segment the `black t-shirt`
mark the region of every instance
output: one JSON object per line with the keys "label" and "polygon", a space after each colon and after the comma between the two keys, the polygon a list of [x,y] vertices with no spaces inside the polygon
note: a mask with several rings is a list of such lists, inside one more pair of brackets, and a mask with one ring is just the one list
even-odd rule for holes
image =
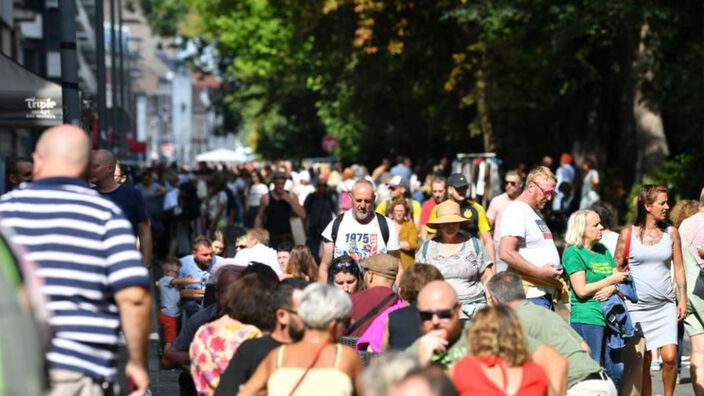
{"label": "black t-shirt", "polygon": [[417,306],[411,305],[397,310],[389,314],[388,320],[389,342],[390,349],[395,350],[404,350],[414,343],[421,335],[419,316]]}
{"label": "black t-shirt", "polygon": [[138,225],[148,219],[146,210],[144,200],[140,191],[132,186],[127,184],[122,184],[116,189],[108,193],[100,193],[100,195],[108,199],[114,203],[120,208],[127,219],[131,224],[135,235],[137,235],[138,229]]}
{"label": "black t-shirt", "polygon": [[245,341],[238,347],[237,351],[229,363],[225,371],[221,374],[219,384],[215,392],[214,396],[231,396],[237,394],[241,385],[245,384],[253,374],[263,359],[273,350],[283,344],[273,339],[269,334],[260,338],[252,339]]}

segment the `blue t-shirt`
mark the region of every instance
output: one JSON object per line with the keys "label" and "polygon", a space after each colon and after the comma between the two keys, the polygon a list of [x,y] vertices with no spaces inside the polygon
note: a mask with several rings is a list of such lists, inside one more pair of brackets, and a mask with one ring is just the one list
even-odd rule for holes
{"label": "blue t-shirt", "polygon": [[179,274],[179,278],[184,278],[189,275],[195,279],[202,279],[202,283],[185,285],[182,288],[193,289],[201,289],[205,287],[208,282],[207,281],[210,275],[210,272],[216,263],[220,262],[223,258],[219,256],[213,256],[211,263],[207,269],[203,270],[195,263],[193,255],[189,255],[181,258],[180,261],[182,265]]}
{"label": "blue t-shirt", "polygon": [[180,317],[180,311],[179,304],[180,298],[180,288],[172,283],[174,278],[169,276],[163,276],[158,282],[161,306],[160,311],[164,314],[171,317]]}
{"label": "blue t-shirt", "polygon": [[125,183],[121,185],[112,192],[104,193],[99,192],[101,196],[108,199],[117,205],[122,211],[124,215],[128,220],[131,223],[134,235],[137,235],[138,225],[148,219],[144,201],[141,192],[132,186]]}

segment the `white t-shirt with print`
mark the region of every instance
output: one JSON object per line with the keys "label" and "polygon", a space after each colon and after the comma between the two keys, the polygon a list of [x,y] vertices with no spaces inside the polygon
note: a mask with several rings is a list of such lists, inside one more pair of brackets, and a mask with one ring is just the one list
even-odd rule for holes
{"label": "white t-shirt with print", "polygon": [[[523,240],[519,245],[518,253],[526,260],[538,268],[548,263],[560,266],[560,257],[554,242],[551,232],[545,222],[532,207],[523,201],[515,200],[508,205],[502,215],[500,226],[502,237],[511,236],[519,237]],[[554,293],[553,288],[545,287],[530,287],[525,294],[527,298],[539,297],[546,293]]]}
{"label": "white t-shirt with print", "polygon": [[[343,214],[343,219],[340,224],[337,235],[333,251],[333,258],[348,254],[358,263],[371,256],[400,249],[398,230],[396,226],[390,219],[383,217],[388,226],[389,232],[388,244],[385,243],[378,222],[378,218],[376,215],[368,224],[361,224],[354,219],[354,215],[350,209]],[[334,222],[334,218],[327,226],[321,235],[328,241],[332,241],[332,227]]]}

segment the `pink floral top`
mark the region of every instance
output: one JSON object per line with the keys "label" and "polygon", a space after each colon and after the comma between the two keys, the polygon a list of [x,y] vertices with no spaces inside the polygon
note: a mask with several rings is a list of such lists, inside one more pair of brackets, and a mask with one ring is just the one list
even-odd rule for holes
{"label": "pink floral top", "polygon": [[213,322],[201,326],[196,333],[190,347],[189,352],[191,363],[191,373],[199,395],[212,396],[219,383],[220,374],[224,371],[240,345],[246,340],[261,337],[262,333],[257,327],[241,323],[226,316]]}

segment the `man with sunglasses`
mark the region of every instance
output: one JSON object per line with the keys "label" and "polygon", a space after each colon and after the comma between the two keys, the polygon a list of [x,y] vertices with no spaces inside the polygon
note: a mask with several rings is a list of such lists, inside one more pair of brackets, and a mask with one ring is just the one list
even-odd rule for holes
{"label": "man with sunglasses", "polygon": [[[520,195],[523,187],[523,180],[518,170],[509,170],[505,176],[505,193],[495,197],[491,201],[487,213],[487,217],[490,224],[493,228],[493,242],[497,252],[501,236],[501,231],[500,227],[502,215],[508,205]],[[506,263],[497,258],[496,265],[496,272],[501,272],[507,269]]]}
{"label": "man with sunglasses", "polygon": [[[447,369],[454,365],[459,360],[468,354],[468,341],[467,330],[470,325],[468,321],[464,326],[460,318],[460,305],[453,287],[445,281],[438,280],[429,283],[419,292],[417,304],[422,336],[405,351],[418,358],[420,363],[425,366],[431,364]],[[532,359],[544,368],[548,376],[552,388],[558,390],[557,394],[565,394],[558,391],[562,388],[559,384],[563,382],[567,371],[567,360],[551,347],[527,335],[526,342]]]}
{"label": "man with sunglasses", "polygon": [[538,211],[555,195],[556,178],[549,168],[540,166],[533,169],[527,177],[525,189],[515,200],[508,205],[503,213],[500,224],[501,236],[499,247],[499,258],[508,264],[508,269],[521,274],[528,287],[526,292],[528,301],[553,310],[553,298],[559,290],[561,284],[558,280],[563,272],[560,262],[560,257],[556,247],[550,230]]}

